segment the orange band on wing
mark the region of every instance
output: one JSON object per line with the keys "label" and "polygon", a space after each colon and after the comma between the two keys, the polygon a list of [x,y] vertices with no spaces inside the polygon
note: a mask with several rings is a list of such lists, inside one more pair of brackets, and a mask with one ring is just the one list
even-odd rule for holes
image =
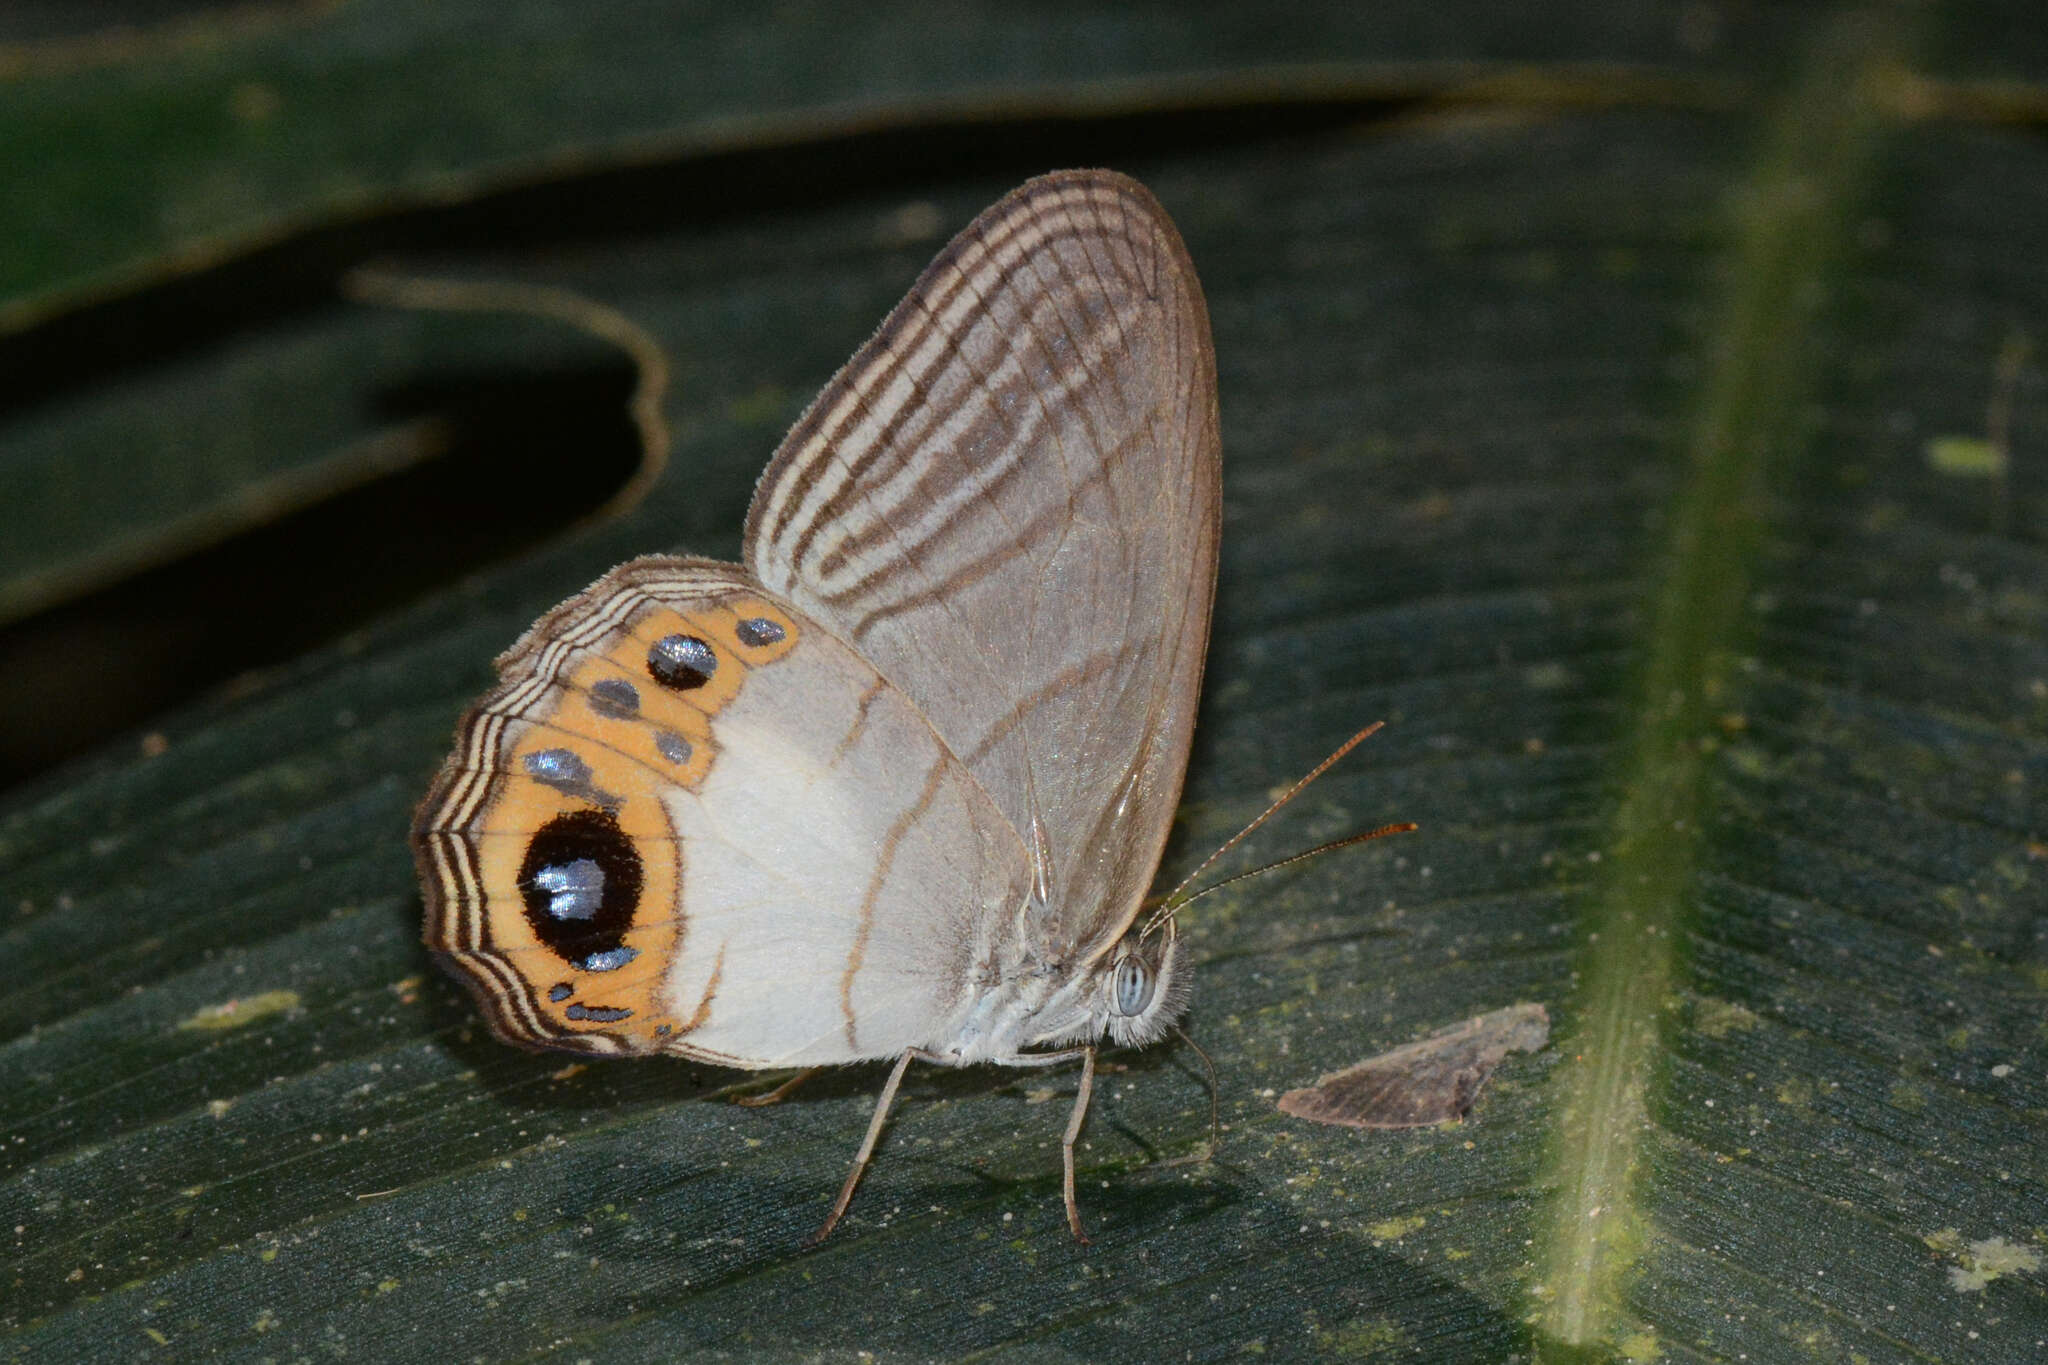
{"label": "orange band on wing", "polygon": [[[551,619],[550,641],[506,656],[504,683],[482,699],[460,728],[457,748],[420,810],[414,837],[430,899],[427,940],[471,987],[500,1036],[525,1045],[622,1054],[672,1050],[706,1016],[707,999],[686,1020],[675,1017],[664,988],[687,936],[684,853],[662,796],[664,789],[700,786],[718,753],[714,719],[741,691],[749,671],[786,657],[801,634],[792,614],[755,593],[678,574],[680,585],[655,578],[660,561],[639,561],[614,572]],[[704,578],[737,575],[725,566],[703,565]]]}

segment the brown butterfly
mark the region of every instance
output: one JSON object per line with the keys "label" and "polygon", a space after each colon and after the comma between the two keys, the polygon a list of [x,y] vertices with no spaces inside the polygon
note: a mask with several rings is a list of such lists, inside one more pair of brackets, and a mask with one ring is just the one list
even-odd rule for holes
{"label": "brown butterfly", "polygon": [[1134,1045],[1160,1038],[1186,1006],[1190,976],[1170,915],[1137,921],[1179,799],[1206,649],[1218,554],[1220,476],[1215,368],[1205,304],[1181,238],[1151,193],[1121,174],[1085,170],[1035,178],[985,211],[953,240],[787,436],[761,478],[747,520],[742,564],[653,556],[625,564],[544,616],[497,662],[502,680],[474,706],[418,815],[413,839],[427,902],[426,941],[475,994],[499,1036],[519,1044],[618,1056],[665,1053],[743,1069],[896,1061],[824,1236],[846,1208],[909,1061],[1037,1067],[1079,1059],[1083,1073],[1064,1148],[1067,1216],[1078,1238],[1073,1146],[1088,1102],[1098,1041]]}

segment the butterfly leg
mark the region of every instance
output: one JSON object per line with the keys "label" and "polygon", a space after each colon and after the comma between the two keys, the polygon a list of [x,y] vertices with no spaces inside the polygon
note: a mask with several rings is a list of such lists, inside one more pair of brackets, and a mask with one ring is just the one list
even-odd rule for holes
{"label": "butterfly leg", "polygon": [[803,1070],[764,1094],[735,1096],[731,1099],[731,1103],[745,1107],[766,1107],[779,1103],[803,1083],[820,1072],[823,1067],[811,1067]]}
{"label": "butterfly leg", "polygon": [[1080,1050],[1083,1064],[1074,1108],[1063,1139],[1063,1189],[1065,1209],[1071,1233],[1081,1245],[1089,1245],[1093,1242],[1083,1231],[1076,1202],[1075,1147],[1085,1120],[1092,1093],[1096,1049],[1091,1046]]}
{"label": "butterfly leg", "polygon": [[946,1061],[945,1057],[911,1048],[898,1059],[877,1101],[873,1116],[862,1144],[857,1153],[851,1170],[824,1224],[810,1239],[812,1246],[823,1242],[831,1233],[845,1212],[870,1161],[901,1081],[911,1061],[920,1058],[931,1061]]}

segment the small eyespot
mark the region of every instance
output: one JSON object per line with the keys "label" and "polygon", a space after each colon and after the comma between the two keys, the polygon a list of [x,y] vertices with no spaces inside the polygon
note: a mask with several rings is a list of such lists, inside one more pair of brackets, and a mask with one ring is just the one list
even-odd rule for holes
{"label": "small eyespot", "polygon": [[565,795],[615,812],[623,803],[623,798],[595,786],[595,774],[589,764],[571,750],[564,748],[552,748],[528,753],[524,756],[523,765],[529,777]]}
{"label": "small eyespot", "polygon": [[779,643],[785,638],[786,632],[780,624],[766,617],[753,617],[739,621],[735,629],[736,636],[742,644],[752,647],[763,647]]}
{"label": "small eyespot", "polygon": [[1146,963],[1137,956],[1126,956],[1117,962],[1112,979],[1111,1001],[1113,1012],[1123,1017],[1134,1017],[1143,1013],[1150,1004],[1154,993],[1155,983],[1153,975]]}
{"label": "small eyespot", "polygon": [[630,683],[618,678],[605,678],[590,688],[590,707],[600,715],[617,719],[631,719],[638,715],[640,707],[639,693]]}
{"label": "small eyespot", "polygon": [[695,636],[672,634],[662,638],[650,647],[648,654],[648,668],[651,676],[663,685],[675,690],[690,690],[706,684],[718,666],[717,654],[707,642]]}
{"label": "small eyespot", "polygon": [[523,763],[528,774],[537,781],[570,794],[575,794],[590,788],[593,777],[592,768],[572,751],[564,748],[551,748],[525,754]]}

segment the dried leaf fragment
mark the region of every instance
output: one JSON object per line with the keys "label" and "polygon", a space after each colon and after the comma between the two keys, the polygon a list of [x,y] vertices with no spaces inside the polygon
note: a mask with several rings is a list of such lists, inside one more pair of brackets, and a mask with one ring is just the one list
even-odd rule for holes
{"label": "dried leaf fragment", "polygon": [[1289,1091],[1277,1103],[1283,1113],[1313,1121],[1362,1128],[1401,1128],[1431,1125],[1463,1117],[1469,1112],[1486,1080],[1508,1053],[1539,1051],[1549,1040],[1549,1019],[1542,1004],[1522,1003],[1487,1013],[1320,1078],[1314,1087]]}

